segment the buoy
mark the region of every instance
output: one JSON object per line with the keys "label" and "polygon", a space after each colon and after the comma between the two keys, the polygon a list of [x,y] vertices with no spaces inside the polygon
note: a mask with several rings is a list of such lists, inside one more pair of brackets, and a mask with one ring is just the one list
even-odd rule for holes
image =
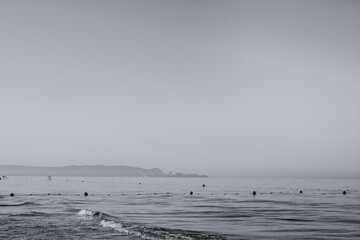
{"label": "buoy", "polygon": [[201,185],[204,187],[205,187],[205,184]]}
{"label": "buoy", "polygon": [[346,195],[347,194],[346,191],[343,191],[343,195]]}
{"label": "buoy", "polygon": [[193,192],[191,190],[190,195],[193,195]]}
{"label": "buoy", "polygon": [[304,191],[300,190],[300,194],[304,193],[302,192]]}
{"label": "buoy", "polygon": [[14,193],[10,193],[10,197],[14,197]]}
{"label": "buoy", "polygon": [[255,196],[256,195],[256,191],[253,191],[252,195]]}
{"label": "buoy", "polygon": [[88,193],[86,192],[84,192],[84,196],[88,196]]}

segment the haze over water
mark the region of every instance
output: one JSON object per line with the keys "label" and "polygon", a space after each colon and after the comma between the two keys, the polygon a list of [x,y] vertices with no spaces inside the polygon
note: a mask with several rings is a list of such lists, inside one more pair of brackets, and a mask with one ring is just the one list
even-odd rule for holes
{"label": "haze over water", "polygon": [[[288,1],[284,0],[185,0],[179,1],[145,0],[99,1],[93,0],[51,1],[29,0],[2,0],[0,4],[0,174],[9,175],[7,179],[0,180],[0,238],[67,239],[168,239],[359,239],[360,115],[360,0],[344,0]],[[44,177],[17,177],[1,171],[4,165],[51,167],[75,165],[131,166],[149,169],[158,168],[165,173],[195,173],[209,175],[209,179],[187,178],[136,178],[54,177],[49,181]]]}
{"label": "haze over water", "polygon": [[0,111],[0,164],[7,165],[52,166],[77,165],[126,165],[147,168],[159,168],[166,172],[194,172],[208,175],[239,176],[360,177],[360,2],[351,0],[287,1],[278,0],[232,1],[133,1],[129,0],[119,1],[12,1],[0,1]]}

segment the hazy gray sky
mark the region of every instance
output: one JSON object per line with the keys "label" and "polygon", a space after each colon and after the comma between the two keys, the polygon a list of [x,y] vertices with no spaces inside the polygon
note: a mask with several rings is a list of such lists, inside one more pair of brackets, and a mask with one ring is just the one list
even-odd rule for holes
{"label": "hazy gray sky", "polygon": [[95,164],[140,166],[147,168],[158,167],[165,171],[195,172],[213,175],[219,174],[244,175],[261,174],[348,175],[360,176],[360,1],[339,0],[279,1],[212,1],[206,0],[164,1],[16,1],[0,1],[0,164],[34,165],[53,166]]}

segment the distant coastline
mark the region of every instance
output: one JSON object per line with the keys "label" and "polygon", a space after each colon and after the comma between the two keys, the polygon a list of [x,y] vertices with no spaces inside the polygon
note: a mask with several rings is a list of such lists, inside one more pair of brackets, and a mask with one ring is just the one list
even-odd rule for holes
{"label": "distant coastline", "polygon": [[205,178],[209,177],[205,175],[193,174],[180,173],[172,174],[166,174],[158,168],[147,169],[136,167],[117,165],[119,166],[92,165],[74,166],[52,167],[36,167],[28,166],[6,165],[0,165],[0,175],[3,176],[54,176],[95,177],[158,177],[201,178]]}

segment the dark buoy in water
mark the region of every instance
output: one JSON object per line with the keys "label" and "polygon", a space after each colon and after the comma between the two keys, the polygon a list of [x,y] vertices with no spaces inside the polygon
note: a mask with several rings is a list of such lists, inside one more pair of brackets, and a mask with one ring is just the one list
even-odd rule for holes
{"label": "dark buoy in water", "polygon": [[10,197],[14,197],[14,193],[10,193]]}
{"label": "dark buoy in water", "polygon": [[84,196],[88,196],[88,193],[86,192],[84,192]]}
{"label": "dark buoy in water", "polygon": [[191,190],[190,195],[193,195],[193,192]]}
{"label": "dark buoy in water", "polygon": [[346,191],[343,191],[343,195],[346,195],[347,194]]}
{"label": "dark buoy in water", "polygon": [[304,191],[300,190],[300,194],[304,193],[302,192]]}
{"label": "dark buoy in water", "polygon": [[253,191],[252,195],[255,196],[256,195],[256,191]]}
{"label": "dark buoy in water", "polygon": [[47,194],[50,195],[50,193]]}
{"label": "dark buoy in water", "polygon": [[205,184],[203,184],[202,187],[205,187]]}

